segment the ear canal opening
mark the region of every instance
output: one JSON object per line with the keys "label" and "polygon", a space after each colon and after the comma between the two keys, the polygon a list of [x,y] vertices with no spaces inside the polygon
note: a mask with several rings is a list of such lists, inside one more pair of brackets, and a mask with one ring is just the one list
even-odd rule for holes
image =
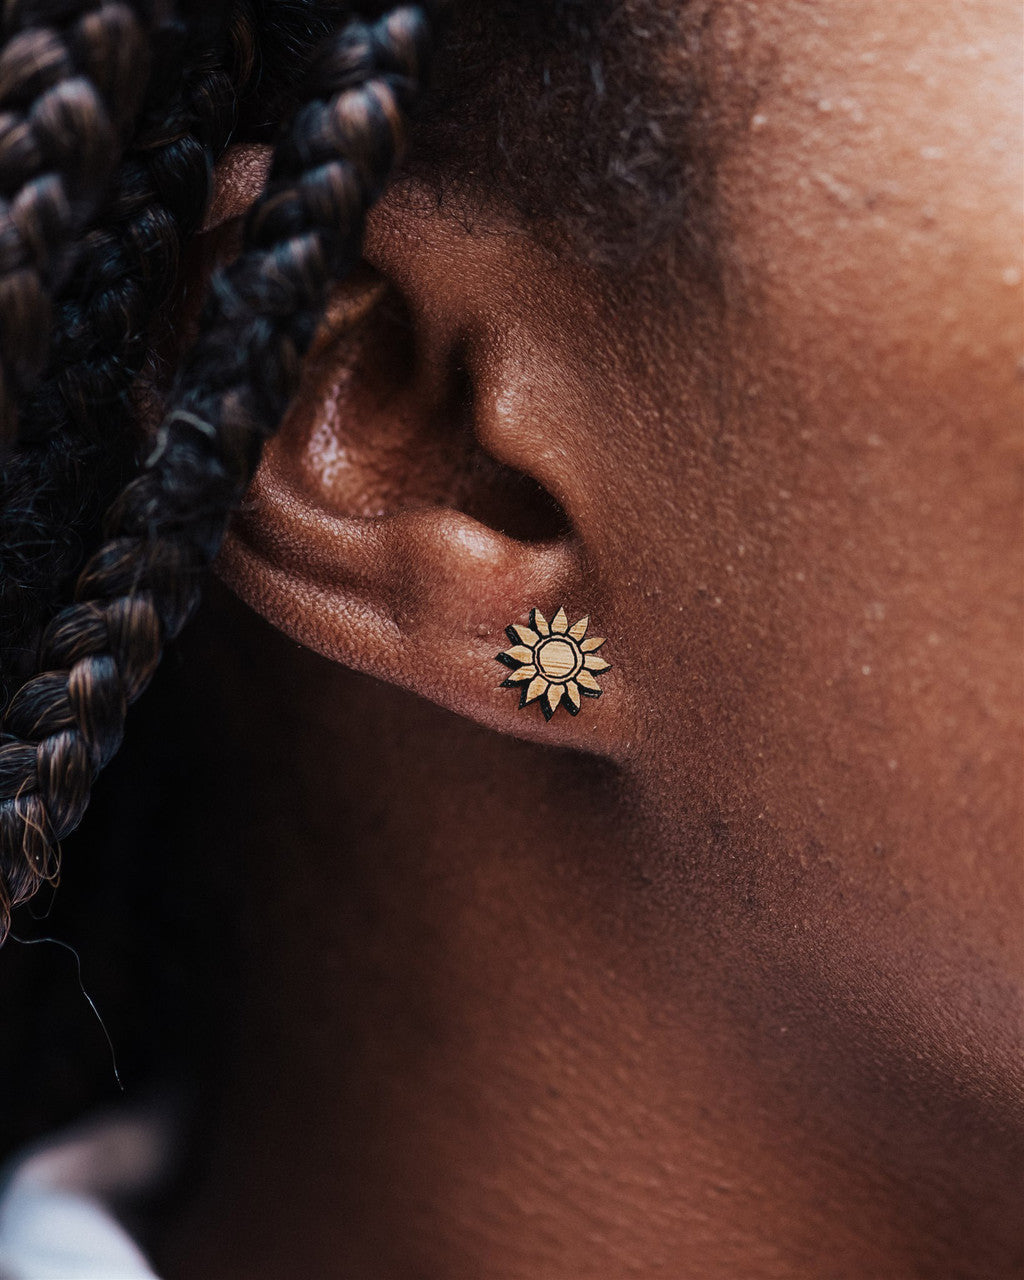
{"label": "ear canal opening", "polygon": [[460,360],[453,364],[451,399],[460,411],[452,418],[457,425],[458,443],[467,451],[461,486],[451,497],[463,512],[479,522],[519,541],[533,543],[556,541],[569,535],[571,522],[554,496],[530,475],[500,462],[481,446],[473,428],[473,390],[471,377],[464,362]]}
{"label": "ear canal opening", "polygon": [[475,393],[468,361],[459,349],[426,360],[412,314],[401,292],[369,267],[346,285],[336,301],[340,320],[336,336],[324,336],[316,346],[306,380],[306,404],[282,433],[282,442],[296,445],[294,460],[308,485],[316,485],[328,507],[350,516],[376,518],[404,510],[443,506],[459,510],[479,523],[525,543],[559,541],[571,531],[568,518],[556,499],[530,475],[500,462],[482,446],[475,429]]}
{"label": "ear canal opening", "polygon": [[482,451],[472,460],[472,486],[458,506],[476,521],[519,541],[533,543],[554,541],[568,536],[570,529],[569,520],[561,506],[550,493],[530,476],[500,463]]}

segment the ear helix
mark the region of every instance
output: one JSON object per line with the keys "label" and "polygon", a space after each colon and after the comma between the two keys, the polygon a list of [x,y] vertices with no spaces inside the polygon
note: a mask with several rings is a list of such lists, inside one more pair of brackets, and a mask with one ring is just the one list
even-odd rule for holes
{"label": "ear helix", "polygon": [[513,670],[500,686],[520,690],[520,710],[537,701],[548,722],[561,704],[573,717],[580,712],[583,697],[598,698],[603,692],[595,676],[610,669],[612,665],[595,652],[605,644],[605,637],[587,636],[590,616],[584,616],[570,627],[564,607],[560,607],[550,623],[536,607],[530,612],[530,626],[513,623],[505,631],[513,645],[496,656],[496,661]]}

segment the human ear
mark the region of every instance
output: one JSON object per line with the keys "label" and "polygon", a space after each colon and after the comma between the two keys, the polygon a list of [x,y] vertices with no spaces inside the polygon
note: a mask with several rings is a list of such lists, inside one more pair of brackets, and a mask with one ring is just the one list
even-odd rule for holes
{"label": "human ear", "polygon": [[561,438],[560,428],[574,395],[573,375],[535,330],[521,295],[528,251],[517,236],[486,233],[393,200],[373,218],[363,267],[337,296],[311,353],[301,395],[265,458],[219,563],[220,572],[246,601],[293,638],[332,659],[406,688],[501,732],[615,756],[623,737],[625,689],[611,637],[598,655],[608,603],[593,559],[573,517],[587,479],[579,457]]}

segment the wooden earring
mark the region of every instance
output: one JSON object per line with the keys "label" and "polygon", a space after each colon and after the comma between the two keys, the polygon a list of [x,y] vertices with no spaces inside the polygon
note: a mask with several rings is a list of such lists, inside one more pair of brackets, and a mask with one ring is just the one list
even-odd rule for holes
{"label": "wooden earring", "polygon": [[560,607],[550,623],[538,609],[531,610],[530,625],[512,624],[505,630],[513,646],[495,657],[497,661],[513,670],[500,687],[520,689],[520,710],[537,699],[546,719],[550,721],[559,705],[563,705],[574,716],[579,713],[582,697],[599,698],[602,692],[595,675],[610,669],[611,665],[595,652],[606,642],[604,637],[586,637],[590,617],[585,616],[570,627],[564,608]]}

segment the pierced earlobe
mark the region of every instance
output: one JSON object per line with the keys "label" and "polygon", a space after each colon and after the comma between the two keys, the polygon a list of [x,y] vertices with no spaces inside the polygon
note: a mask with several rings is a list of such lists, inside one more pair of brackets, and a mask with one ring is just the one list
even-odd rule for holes
{"label": "pierced earlobe", "polygon": [[602,691],[595,677],[612,666],[595,652],[606,642],[604,637],[586,637],[590,618],[586,615],[570,626],[564,608],[560,607],[550,623],[538,609],[532,609],[529,626],[512,623],[506,630],[512,646],[496,656],[496,660],[513,670],[500,687],[520,690],[520,709],[537,700],[546,719],[550,720],[559,706],[563,706],[574,716],[580,712],[582,697],[599,698]]}

